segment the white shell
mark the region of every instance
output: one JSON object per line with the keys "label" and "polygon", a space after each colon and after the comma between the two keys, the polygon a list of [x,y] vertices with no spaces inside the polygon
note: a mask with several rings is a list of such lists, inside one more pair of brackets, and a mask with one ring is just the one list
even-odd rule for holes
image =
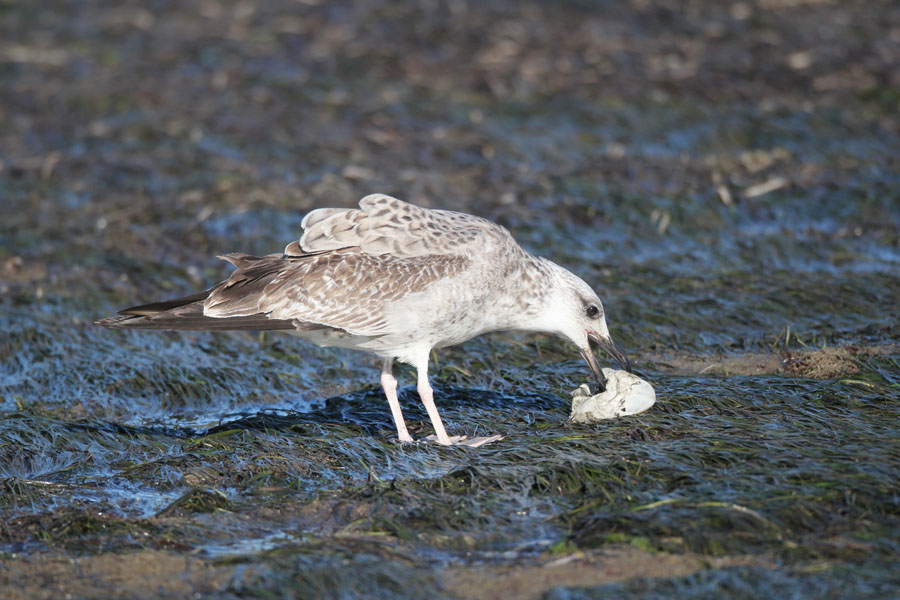
{"label": "white shell", "polygon": [[571,393],[573,398],[570,420],[574,422],[585,423],[637,414],[646,411],[655,403],[656,397],[653,387],[647,382],[633,374],[620,370],[604,368],[603,373],[607,380],[607,388],[605,392],[591,396],[588,384],[583,384]]}

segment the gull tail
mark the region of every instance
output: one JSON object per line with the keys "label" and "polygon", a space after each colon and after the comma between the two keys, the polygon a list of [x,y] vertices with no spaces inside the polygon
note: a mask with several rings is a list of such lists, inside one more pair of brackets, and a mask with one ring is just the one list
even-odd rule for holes
{"label": "gull tail", "polygon": [[271,319],[268,312],[258,312],[260,299],[265,293],[268,286],[294,264],[294,260],[288,260],[281,254],[272,254],[262,257],[239,253],[231,253],[219,257],[238,267],[227,280],[205,291],[180,298],[132,307],[119,311],[119,315],[99,320],[94,323],[105,327],[137,329],[215,331],[246,330],[254,331],[277,330],[311,331],[330,328],[324,325],[302,321],[298,319]]}
{"label": "gull tail", "polygon": [[94,322],[98,325],[110,328],[169,330],[220,331],[241,330],[279,330],[296,329],[293,320],[271,319],[264,313],[244,316],[220,318],[205,316],[203,310],[203,303],[215,288],[202,292],[176,299],[136,306],[119,311],[119,316],[105,318]]}
{"label": "gull tail", "polygon": [[[97,325],[113,328],[168,330],[221,331],[246,330],[254,331],[269,330],[308,330],[322,327],[289,319],[273,319],[263,312],[253,313],[248,308],[256,303],[256,299],[266,286],[281,270],[281,255],[270,255],[262,258],[237,253],[221,256],[239,268],[229,279],[205,291],[180,298],[132,307],[119,311],[119,315],[95,321]],[[204,307],[208,298],[214,294],[226,296],[225,303],[240,304],[237,314],[228,315],[212,316],[205,314]]]}

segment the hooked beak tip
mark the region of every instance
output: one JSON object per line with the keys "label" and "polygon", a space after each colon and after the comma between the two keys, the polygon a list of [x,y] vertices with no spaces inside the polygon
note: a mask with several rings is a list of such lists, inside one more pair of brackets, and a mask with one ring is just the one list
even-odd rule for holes
{"label": "hooked beak tip", "polygon": [[624,371],[631,373],[632,371],[632,367],[629,359],[621,349],[608,337],[602,337],[594,332],[589,332],[588,337],[594,341],[610,355]]}

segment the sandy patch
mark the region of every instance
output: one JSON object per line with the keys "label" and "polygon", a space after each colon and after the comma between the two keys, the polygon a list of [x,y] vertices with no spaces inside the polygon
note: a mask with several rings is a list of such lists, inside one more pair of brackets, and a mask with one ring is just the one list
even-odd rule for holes
{"label": "sandy patch", "polygon": [[665,372],[683,375],[709,375],[742,376],[782,374],[820,379],[829,379],[855,374],[861,369],[855,359],[859,357],[895,354],[900,353],[900,347],[894,343],[867,347],[843,346],[776,353],[750,353],[733,356],[663,356],[649,357],[650,362]]}
{"label": "sandy patch", "polygon": [[525,600],[536,599],[555,587],[593,587],[640,577],[680,577],[711,568],[721,568],[753,564],[757,565],[774,566],[768,558],[741,556],[711,558],[693,554],[669,554],[649,552],[629,545],[622,545],[588,553],[576,553],[558,558],[550,558],[536,565],[522,566],[478,566],[449,568],[443,576],[446,590],[455,597],[471,600],[492,600],[498,598]]}

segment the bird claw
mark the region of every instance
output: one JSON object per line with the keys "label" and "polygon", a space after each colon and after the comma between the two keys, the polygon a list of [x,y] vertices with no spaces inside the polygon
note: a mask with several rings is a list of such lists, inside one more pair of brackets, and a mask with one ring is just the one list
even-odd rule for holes
{"label": "bird claw", "polygon": [[[504,436],[498,435],[469,438],[464,434],[459,436],[449,436],[450,446],[462,446],[475,448],[483,446],[496,441],[502,440]],[[424,443],[439,443],[437,436],[433,434],[418,440]]]}
{"label": "bird claw", "polygon": [[462,441],[455,445],[477,448],[503,439],[503,435],[494,435],[492,436],[476,437]]}

